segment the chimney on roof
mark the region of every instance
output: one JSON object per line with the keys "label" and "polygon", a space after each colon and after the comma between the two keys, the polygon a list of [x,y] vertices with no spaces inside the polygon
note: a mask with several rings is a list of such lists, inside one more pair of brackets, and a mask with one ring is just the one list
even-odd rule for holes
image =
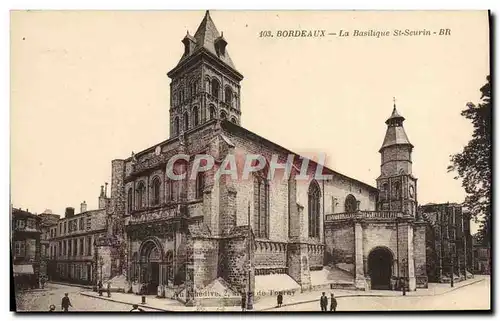
{"label": "chimney on roof", "polygon": [[83,201],[80,205],[80,213],[83,213],[87,211],[87,206],[86,201]]}
{"label": "chimney on roof", "polygon": [[105,185],[104,196],[107,197],[107,192],[108,182],[105,182]]}
{"label": "chimney on roof", "polygon": [[74,216],[75,213],[75,209],[72,207],[67,207],[65,210],[65,218],[69,218]]}
{"label": "chimney on roof", "polygon": [[[104,186],[101,186],[101,191],[100,195],[98,199],[98,209],[104,209],[106,205],[106,197],[104,189]],[[107,183],[106,184],[107,186]]]}

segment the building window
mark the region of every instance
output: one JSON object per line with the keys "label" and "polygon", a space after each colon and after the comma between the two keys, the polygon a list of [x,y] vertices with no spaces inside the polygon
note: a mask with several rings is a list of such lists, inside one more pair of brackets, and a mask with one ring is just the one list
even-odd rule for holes
{"label": "building window", "polygon": [[174,121],[174,135],[178,135],[179,133],[179,128],[180,130],[179,123],[179,119],[177,116]]}
{"label": "building window", "polygon": [[199,172],[197,175],[196,180],[196,198],[201,198],[203,197],[204,183],[204,174],[203,172]]}
{"label": "building window", "polygon": [[88,256],[92,255],[92,248],[93,244],[92,243],[92,239],[91,237],[87,237],[87,254]]}
{"label": "building window", "polygon": [[79,255],[84,255],[84,240],[82,237],[79,241]]}
{"label": "building window", "polygon": [[27,223],[23,220],[17,220],[16,223],[16,228],[21,229],[25,228],[25,225]]}
{"label": "building window", "polygon": [[210,117],[209,119],[211,120],[215,118],[216,118],[216,110],[214,106],[212,105],[210,105],[209,110],[209,117]]}
{"label": "building window", "polygon": [[357,201],[355,197],[351,194],[350,194],[346,197],[345,204],[345,212],[349,213],[356,212],[357,208]]}
{"label": "building window", "polygon": [[401,192],[400,194],[400,192],[401,186],[399,182],[395,182],[393,188],[394,190],[393,191],[395,199],[399,200]]}
{"label": "building window", "polygon": [[308,229],[309,237],[319,237],[320,231],[320,205],[321,191],[318,183],[314,179],[310,184],[308,192]]}
{"label": "building window", "polygon": [[189,119],[188,114],[186,111],[183,116],[184,122],[184,129],[186,132],[189,128]]}
{"label": "building window", "polygon": [[152,185],[152,201],[153,205],[157,205],[160,204],[160,191],[161,183],[159,178],[157,177],[156,176],[153,180]]}
{"label": "building window", "polygon": [[84,226],[84,217],[81,217],[79,221],[79,230],[82,231],[83,231],[85,227]]}
{"label": "building window", "polygon": [[91,217],[87,217],[86,228],[87,232],[89,230],[91,230]]}
{"label": "building window", "polygon": [[67,248],[67,255],[70,256],[72,255],[72,240],[68,240],[67,243],[68,241]]}
{"label": "building window", "polygon": [[129,188],[127,196],[127,203],[128,213],[131,213],[133,210],[133,193],[132,188]]}
{"label": "building window", "polygon": [[67,232],[67,222],[64,222],[64,234],[68,233]]}
{"label": "building window", "polygon": [[25,241],[16,241],[15,244],[15,256],[20,257],[24,257],[25,255]]}
{"label": "building window", "polygon": [[193,117],[193,124],[194,126],[198,126],[199,124],[199,111],[198,107],[194,107],[192,111]]}
{"label": "building window", "polygon": [[254,176],[254,232],[257,237],[262,238],[268,238],[268,229],[269,219],[268,215],[269,195],[269,185],[265,175],[264,176],[262,171]]}
{"label": "building window", "polygon": [[31,229],[35,229],[35,221],[32,219],[27,219],[27,228]]}
{"label": "building window", "polygon": [[225,89],[225,103],[231,106],[232,104],[233,94],[231,88],[228,86],[226,86]]}
{"label": "building window", "polygon": [[221,112],[220,117],[222,120],[226,120],[227,119],[227,115],[226,112],[222,111]]}
{"label": "building window", "polygon": [[59,223],[59,235],[62,235],[62,223]]}
{"label": "building window", "polygon": [[212,96],[218,99],[219,97],[219,90],[220,86],[219,82],[215,79],[213,79],[211,83],[211,92]]}
{"label": "building window", "polygon": [[77,254],[78,249],[77,247],[77,243],[78,239],[73,239],[73,255],[76,256]]}
{"label": "building window", "polygon": [[145,197],[144,199],[145,193],[145,186],[143,182],[140,182],[138,187],[137,190],[137,207],[140,209],[145,207]]}

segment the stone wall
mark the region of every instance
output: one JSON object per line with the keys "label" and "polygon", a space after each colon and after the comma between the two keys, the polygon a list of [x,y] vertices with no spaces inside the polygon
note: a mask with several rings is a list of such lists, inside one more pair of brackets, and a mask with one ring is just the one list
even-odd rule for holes
{"label": "stone wall", "polygon": [[325,260],[327,265],[331,264],[335,265],[340,263],[349,264],[354,264],[355,257],[354,232],[354,228],[353,223],[349,222],[343,222],[345,223],[328,226],[325,232]]}
{"label": "stone wall", "polygon": [[415,269],[415,273],[417,288],[427,288],[428,284],[427,274],[426,267],[426,225],[428,224],[422,223],[415,223],[414,228],[414,236],[413,243],[414,253]]}
{"label": "stone wall", "polygon": [[287,259],[287,243],[266,241],[262,240],[258,240],[254,242],[255,254],[255,261],[254,266],[258,269],[264,268],[269,269],[286,269]]}

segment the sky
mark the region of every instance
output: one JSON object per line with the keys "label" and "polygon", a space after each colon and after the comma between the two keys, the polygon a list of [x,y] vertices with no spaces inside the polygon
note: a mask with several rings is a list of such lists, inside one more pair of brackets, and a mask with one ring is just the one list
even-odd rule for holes
{"label": "sky", "polygon": [[[461,151],[470,138],[473,126],[460,114],[468,101],[479,102],[479,89],[486,81],[489,69],[488,17],[486,11],[422,12],[313,11],[211,11],[211,17],[228,42],[227,49],[237,69],[245,77],[241,84],[242,126],[299,154],[326,153],[328,167],[374,186],[381,169],[379,151],[386,129],[385,120],[390,116],[395,96],[398,110],[406,119],[404,127],[413,146],[413,173],[418,179],[418,200],[421,205],[431,202],[463,202],[465,194],[460,181],[447,171],[450,155]],[[169,80],[166,73],[176,65],[183,52],[182,39],[188,30],[193,36],[205,13],[201,11],[171,11],[11,12],[11,204],[40,214],[47,208],[60,215],[68,205],[77,209],[85,199],[89,209],[96,208],[101,185],[111,181],[111,160],[124,158],[167,139],[169,131]],[[332,33],[356,30],[436,30],[450,28],[451,36],[384,37],[259,38],[260,31],[295,30],[325,30]]]}

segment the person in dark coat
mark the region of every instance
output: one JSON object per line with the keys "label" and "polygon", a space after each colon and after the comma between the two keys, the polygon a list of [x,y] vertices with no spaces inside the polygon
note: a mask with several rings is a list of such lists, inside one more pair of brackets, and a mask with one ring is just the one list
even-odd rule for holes
{"label": "person in dark coat", "polygon": [[100,296],[102,296],[102,287],[103,285],[101,280],[100,279],[97,286],[98,290],[97,288],[99,295]]}
{"label": "person in dark coat", "polygon": [[129,311],[132,312],[143,312],[144,310],[140,308],[139,308],[138,304],[133,304],[133,309]]}
{"label": "person in dark coat", "polygon": [[336,298],[335,298],[333,293],[331,293],[330,306],[330,311],[336,312],[337,302]]}
{"label": "person in dark coat", "polygon": [[279,292],[277,298],[277,306],[280,307],[282,306],[283,300],[283,296],[282,292]]}
{"label": "person in dark coat", "polygon": [[64,312],[68,312],[69,307],[72,306],[71,302],[68,296],[68,293],[65,293],[65,296],[62,298],[61,307]]}
{"label": "person in dark coat", "polygon": [[328,298],[326,297],[325,292],[322,292],[322,296],[320,297],[320,301],[321,311],[327,311],[328,302]]}
{"label": "person in dark coat", "polygon": [[246,309],[247,301],[246,295],[243,291],[241,298],[241,306],[243,313]]}
{"label": "person in dark coat", "polygon": [[111,297],[111,285],[109,281],[107,284],[107,293],[108,297]]}

